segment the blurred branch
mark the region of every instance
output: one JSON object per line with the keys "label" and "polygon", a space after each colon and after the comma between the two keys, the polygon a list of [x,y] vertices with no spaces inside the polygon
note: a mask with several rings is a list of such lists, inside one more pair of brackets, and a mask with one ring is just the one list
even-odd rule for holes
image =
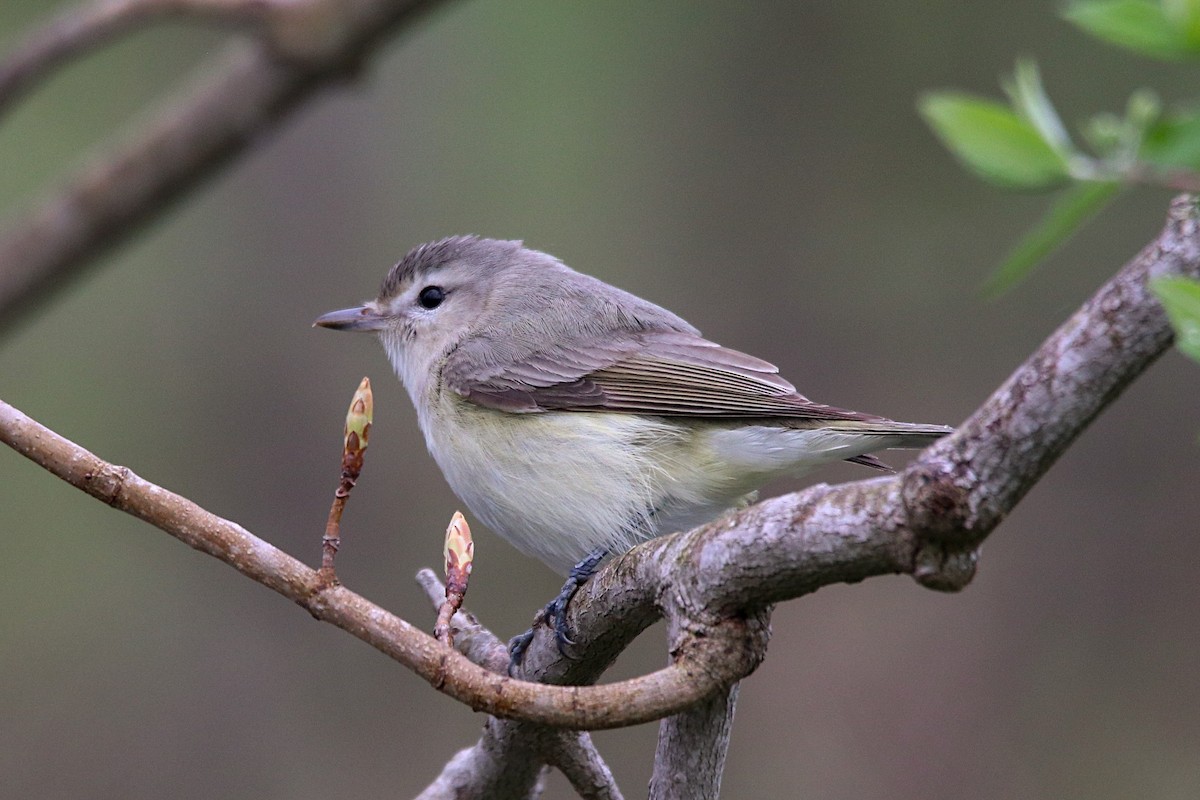
{"label": "blurred branch", "polygon": [[253,16],[266,20],[265,34],[237,44],[205,71],[206,77],[144,126],[136,137],[98,156],[68,180],[62,190],[10,227],[0,242],[0,333],[109,248],[119,243],[218,168],[248,148],[289,113],[301,107],[316,90],[356,72],[364,58],[401,24],[409,21],[436,0],[193,0],[119,2],[112,0],[67,13],[30,40],[0,68],[0,108],[61,62],[155,14],[201,12],[222,18]]}
{"label": "blurred branch", "polygon": [[28,36],[0,65],[0,114],[7,110],[26,93],[70,61],[155,18],[188,17],[225,23],[264,23],[269,13],[288,13],[288,6],[301,6],[277,0],[99,0],[62,13]]}

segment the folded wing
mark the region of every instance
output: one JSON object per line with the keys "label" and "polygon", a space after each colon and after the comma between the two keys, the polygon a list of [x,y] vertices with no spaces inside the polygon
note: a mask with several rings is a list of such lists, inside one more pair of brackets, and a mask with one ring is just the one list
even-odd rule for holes
{"label": "folded wing", "polygon": [[494,341],[486,357],[468,343],[450,355],[443,373],[445,384],[457,394],[479,405],[514,413],[533,413],[549,411],[604,411],[714,418],[786,418],[790,421],[888,423],[885,418],[814,403],[802,395],[768,362],[716,344],[691,332],[671,330],[613,334],[524,353],[520,345],[512,347],[513,358],[497,357]]}

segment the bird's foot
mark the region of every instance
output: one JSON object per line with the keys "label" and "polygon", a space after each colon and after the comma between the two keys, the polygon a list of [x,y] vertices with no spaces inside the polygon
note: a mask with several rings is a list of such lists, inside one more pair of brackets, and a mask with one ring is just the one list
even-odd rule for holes
{"label": "bird's foot", "polygon": [[510,655],[509,674],[513,675],[522,662],[527,649],[534,637],[536,627],[544,622],[553,625],[556,644],[560,654],[566,658],[573,658],[567,648],[573,644],[566,618],[566,611],[571,600],[578,591],[596,572],[600,563],[607,554],[607,549],[597,548],[573,567],[559,594],[536,615],[532,628],[510,640],[508,648]]}

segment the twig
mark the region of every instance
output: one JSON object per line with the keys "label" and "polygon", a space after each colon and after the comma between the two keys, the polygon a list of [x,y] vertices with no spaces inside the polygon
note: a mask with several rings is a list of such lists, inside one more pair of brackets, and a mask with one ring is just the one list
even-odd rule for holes
{"label": "twig", "polygon": [[368,377],[364,377],[353,395],[344,426],[343,447],[339,485],[335,492],[322,541],[322,562],[317,578],[325,587],[337,583],[335,560],[341,543],[340,524],[346,502],[361,473],[365,451],[368,445],[373,413],[373,397]]}
{"label": "twig", "polygon": [[[318,89],[356,71],[366,55],[400,24],[408,21],[437,0],[335,0],[325,6],[338,9],[339,23],[320,28],[319,20],[298,20],[294,30],[280,34],[299,39],[329,37],[312,51],[321,55],[305,59],[284,57],[264,38],[238,44],[205,71],[205,76],[183,99],[156,115],[137,137],[98,156],[70,179],[59,193],[11,225],[0,243],[0,333],[103,253],[168,208],[171,202],[255,142]],[[13,86],[23,85],[28,78],[12,77]]]}
{"label": "twig", "polygon": [[[497,674],[506,673],[509,659],[507,648],[502,640],[481,624],[474,614],[465,609],[460,608],[450,621],[453,645],[457,650],[473,662]],[[425,568],[417,573],[416,578],[435,610],[440,610],[445,598],[445,586],[431,569]]]}

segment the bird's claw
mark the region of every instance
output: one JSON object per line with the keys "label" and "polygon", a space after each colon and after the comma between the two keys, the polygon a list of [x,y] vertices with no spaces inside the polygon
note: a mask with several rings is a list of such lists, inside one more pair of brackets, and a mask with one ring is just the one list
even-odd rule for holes
{"label": "bird's claw", "polygon": [[571,659],[575,658],[567,649],[575,644],[575,640],[571,638],[566,616],[569,603],[584,583],[593,575],[606,554],[606,550],[595,550],[573,567],[567,580],[558,595],[540,611],[534,620],[533,627],[510,640],[508,648],[510,656],[508,672],[510,676],[514,676],[517,669],[522,663],[525,653],[533,639],[537,625],[547,622],[552,626],[558,651],[564,658]]}

